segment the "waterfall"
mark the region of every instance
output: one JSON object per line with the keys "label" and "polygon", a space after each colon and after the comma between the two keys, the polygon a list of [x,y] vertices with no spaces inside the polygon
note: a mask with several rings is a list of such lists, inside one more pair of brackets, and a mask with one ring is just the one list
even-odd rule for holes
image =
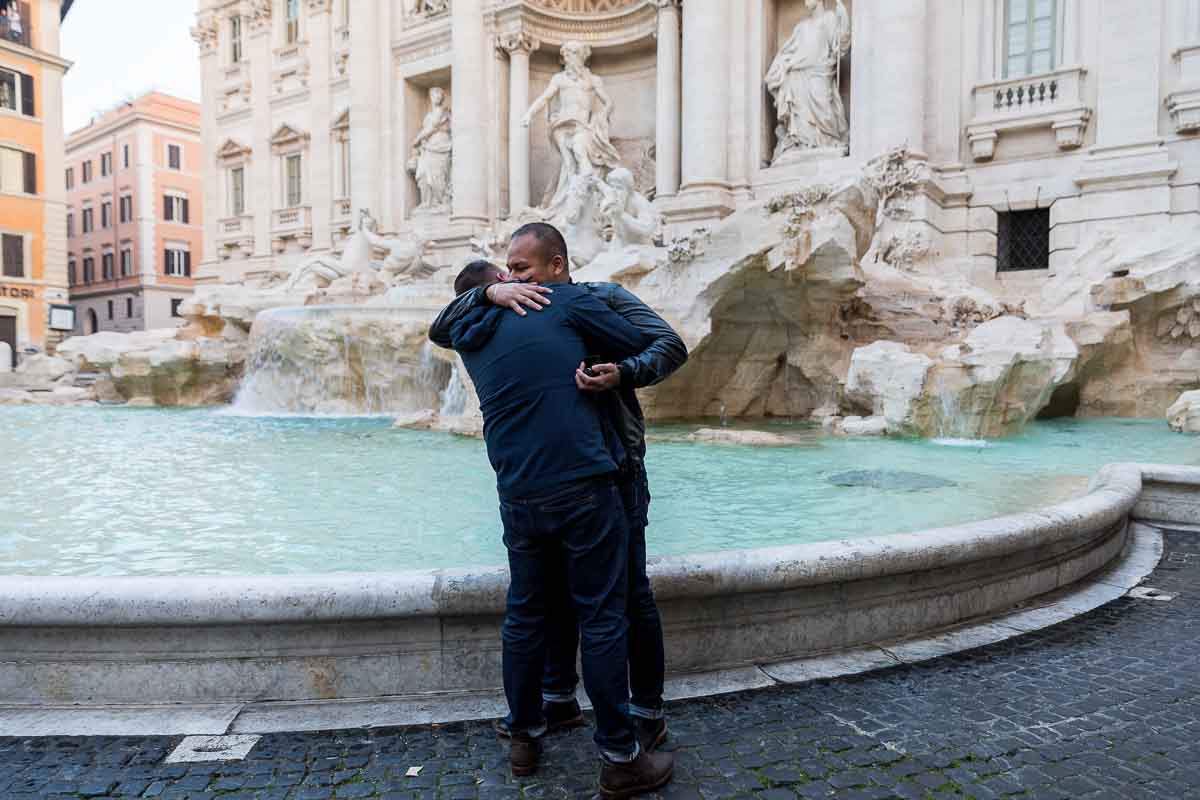
{"label": "waterfall", "polygon": [[440,417],[455,417],[460,416],[464,413],[467,401],[466,388],[461,378],[459,370],[456,364],[452,369],[450,378],[441,396],[441,406],[439,412]]}
{"label": "waterfall", "polygon": [[977,438],[977,431],[973,429],[971,418],[962,412],[958,393],[943,383],[939,387],[937,394],[940,410],[937,422],[937,435],[933,440],[935,444],[960,447],[988,447],[986,440]]}
{"label": "waterfall", "polygon": [[233,412],[254,415],[302,414],[309,415],[395,415],[440,408],[453,368],[450,363],[438,357],[426,337],[427,326],[422,314],[407,309],[369,306],[310,306],[272,309],[258,314],[252,329],[245,376],[233,405]]}

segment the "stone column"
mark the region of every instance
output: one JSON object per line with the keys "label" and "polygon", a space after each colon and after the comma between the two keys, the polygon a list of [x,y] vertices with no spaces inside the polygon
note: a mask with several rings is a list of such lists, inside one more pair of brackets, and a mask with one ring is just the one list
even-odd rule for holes
{"label": "stone column", "polygon": [[330,127],[333,121],[332,101],[330,92],[332,19],[331,10],[332,0],[309,0],[310,16],[308,20],[310,79],[310,92],[312,116],[311,162],[308,166],[310,194],[306,200],[311,207],[313,240],[312,248],[318,250],[331,249],[331,223],[333,191],[331,142],[332,138]]}
{"label": "stone column", "polygon": [[656,130],[656,197],[663,197],[676,194],[680,186],[681,63],[681,35],[680,0],[656,0],[658,8],[657,45]]}
{"label": "stone column", "polygon": [[529,89],[529,68],[530,54],[540,46],[540,42],[522,31],[505,37],[501,42],[501,47],[509,56],[509,111],[508,120],[509,130],[508,153],[509,215],[513,215],[530,205],[529,142],[529,129],[520,123],[530,104]]}
{"label": "stone column", "polygon": [[351,193],[355,209],[368,208],[376,215],[381,214],[383,153],[380,145],[381,115],[381,79],[378,56],[388,33],[380,30],[379,0],[358,0],[350,3],[350,114],[352,159],[351,168]]}
{"label": "stone column", "polygon": [[217,248],[218,221],[226,216],[228,211],[226,204],[222,202],[223,170],[217,165],[216,152],[220,145],[216,122],[219,60],[218,51],[218,29],[222,24],[228,32],[228,18],[206,20],[192,32],[200,51],[202,99],[201,106],[201,149],[204,203],[203,232],[202,236],[203,260],[196,265],[195,277],[216,276],[219,264]]}
{"label": "stone column", "polygon": [[683,19],[682,60],[682,123],[688,130],[682,144],[682,187],[685,191],[697,189],[725,189],[728,185],[728,162],[727,139],[730,91],[728,0],[688,0]]}
{"label": "stone column", "polygon": [[249,18],[249,52],[251,80],[252,122],[252,159],[246,179],[248,194],[248,211],[253,215],[254,257],[270,257],[272,253],[272,221],[275,204],[274,154],[270,142],[271,137],[272,49],[272,25],[270,6],[264,6],[262,12]]}
{"label": "stone column", "polygon": [[453,199],[452,221],[487,222],[487,122],[486,83],[484,71],[485,33],[482,0],[454,0],[451,7],[451,37],[453,57],[452,74],[452,109],[453,143],[452,181]]}

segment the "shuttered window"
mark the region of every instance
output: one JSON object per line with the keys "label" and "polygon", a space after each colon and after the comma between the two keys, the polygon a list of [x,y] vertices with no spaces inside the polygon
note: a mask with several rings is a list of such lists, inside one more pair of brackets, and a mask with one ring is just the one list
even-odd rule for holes
{"label": "shuttered window", "polygon": [[191,265],[190,252],[185,250],[173,248],[165,248],[164,255],[165,273],[170,276],[183,277],[190,277],[191,273]]}
{"label": "shuttered window", "polygon": [[0,236],[0,251],[2,251],[3,273],[5,277],[25,278],[24,257],[24,237],[20,235],[4,234]]}

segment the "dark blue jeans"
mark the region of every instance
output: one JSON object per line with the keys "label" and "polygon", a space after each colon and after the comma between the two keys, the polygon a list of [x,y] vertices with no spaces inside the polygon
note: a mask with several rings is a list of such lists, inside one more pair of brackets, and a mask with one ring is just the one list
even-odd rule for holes
{"label": "dark blue jeans", "polygon": [[628,698],[626,596],[627,520],[617,487],[610,477],[577,482],[543,496],[500,503],[511,576],[506,615],[502,630],[504,687],[510,710],[508,722],[514,734],[535,731],[544,725],[541,685],[547,650],[547,620],[549,611],[569,598],[580,625],[584,685],[596,715],[595,741],[602,751],[613,756],[629,756],[637,750],[635,728],[625,709]]}
{"label": "dark blue jeans", "polygon": [[[662,624],[647,572],[645,530],[650,499],[647,476],[644,465],[640,460],[631,459],[629,466],[622,474],[618,482],[624,508],[629,520],[628,567],[629,590],[626,611],[628,626],[629,675],[631,692],[630,713],[645,718],[662,717],[665,666]],[[578,680],[575,655],[578,644],[578,623],[572,608],[565,602],[551,605],[548,635],[547,659],[543,683],[544,698],[551,701],[568,699],[573,696]],[[561,598],[566,596],[566,585],[560,582],[553,589]]]}

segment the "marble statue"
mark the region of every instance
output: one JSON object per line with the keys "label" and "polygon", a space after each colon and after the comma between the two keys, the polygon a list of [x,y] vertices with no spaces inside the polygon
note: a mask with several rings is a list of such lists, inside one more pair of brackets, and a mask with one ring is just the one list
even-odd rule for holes
{"label": "marble statue", "polygon": [[[375,279],[389,286],[406,277],[416,277],[427,271],[423,258],[426,241],[417,238],[391,239],[379,235],[377,222],[367,209],[360,209],[356,230],[347,241],[340,258],[332,254],[314,256],[300,264],[283,285],[283,292],[328,288],[334,281],[345,278],[354,278],[356,282],[369,286]],[[388,255],[382,262],[372,260],[372,248],[388,251]]]}
{"label": "marble statue", "polygon": [[450,0],[408,0],[406,10],[408,16],[431,16],[448,11],[450,6]]}
{"label": "marble statue", "polygon": [[773,164],[795,151],[823,148],[845,148],[848,141],[848,123],[839,90],[839,63],[849,50],[851,39],[850,19],[842,0],[836,0],[836,10],[826,8],[823,0],[805,0],[809,15],[799,21],[773,61],[764,81],[774,100],[778,117],[777,140]]}
{"label": "marble statue", "polygon": [[450,110],[444,90],[438,86],[429,90],[431,109],[425,117],[422,127],[412,144],[414,152],[410,165],[419,190],[420,201],[417,210],[424,212],[444,212],[449,210],[451,191],[451,169],[452,147]]}
{"label": "marble statue", "polygon": [[660,222],[659,215],[649,200],[636,191],[634,177],[631,171],[623,167],[618,167],[610,172],[603,187],[604,197],[601,207],[601,217],[612,230],[611,249],[623,249],[633,246],[651,245]]}
{"label": "marble statue", "polygon": [[559,51],[565,68],[553,77],[545,92],[534,101],[523,118],[522,124],[527,127],[537,112],[546,107],[550,141],[561,157],[560,175],[547,191],[542,205],[553,214],[563,206],[573,178],[603,174],[619,165],[619,155],[610,138],[610,121],[614,104],[605,90],[601,79],[588,69],[587,62],[591,54],[591,46],[577,41],[567,41]]}

